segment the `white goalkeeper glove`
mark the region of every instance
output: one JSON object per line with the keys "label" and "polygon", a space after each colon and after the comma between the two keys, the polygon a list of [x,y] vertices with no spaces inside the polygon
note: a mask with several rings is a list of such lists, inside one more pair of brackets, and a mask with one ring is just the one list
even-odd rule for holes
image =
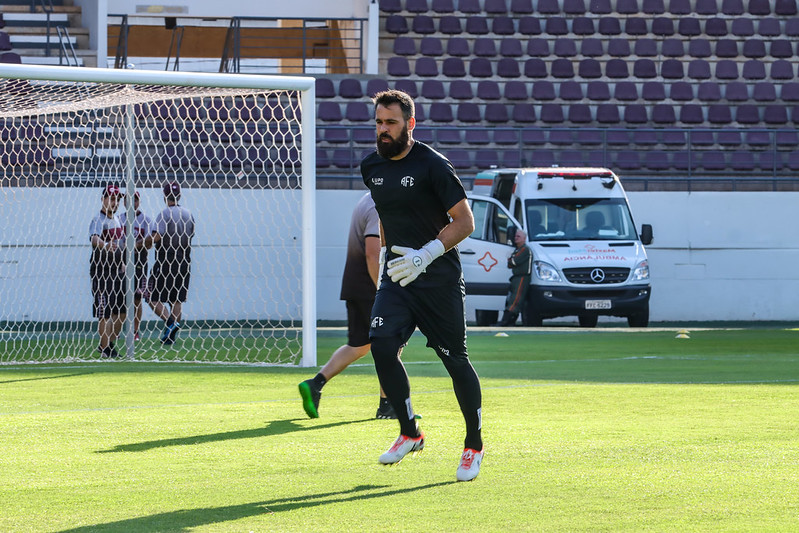
{"label": "white goalkeeper glove", "polygon": [[391,277],[392,281],[397,282],[403,287],[414,281],[426,268],[434,260],[444,254],[446,250],[442,242],[437,239],[433,239],[418,250],[412,248],[393,245],[391,251],[401,256],[388,262],[388,267],[387,274]]}

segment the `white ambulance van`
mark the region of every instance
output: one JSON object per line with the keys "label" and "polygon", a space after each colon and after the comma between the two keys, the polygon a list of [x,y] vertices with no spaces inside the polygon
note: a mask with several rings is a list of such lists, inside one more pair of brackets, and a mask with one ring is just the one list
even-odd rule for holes
{"label": "white ambulance van", "polygon": [[524,230],[533,253],[533,271],[527,301],[522,313],[523,325],[541,326],[544,319],[576,315],[582,327],[595,327],[600,315],[625,317],[630,327],[647,327],[649,320],[650,281],[648,260],[644,246],[652,243],[652,226],[644,223],[640,236],[636,230],[626,194],[617,175],[605,168],[554,168],[491,169],[477,174],[469,199],[475,218],[475,232],[459,245],[466,286],[467,318],[473,315],[478,325],[493,325],[504,308],[510,277],[507,260],[513,249],[509,233],[516,227]]}

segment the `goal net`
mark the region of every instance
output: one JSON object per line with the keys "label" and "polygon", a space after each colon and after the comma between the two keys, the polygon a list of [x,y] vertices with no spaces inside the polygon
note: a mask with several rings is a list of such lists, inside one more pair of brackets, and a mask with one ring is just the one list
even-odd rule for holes
{"label": "goal net", "polygon": [[[0,363],[119,360],[216,362],[315,366],[316,362],[315,251],[315,131],[313,78],[6,65],[0,67]],[[193,218],[193,235],[180,234],[182,219]],[[137,287],[142,298],[140,324],[136,317]],[[154,230],[159,234],[150,250],[145,242]],[[177,217],[170,201],[185,209]],[[145,219],[133,207],[135,195]],[[102,349],[104,331],[111,343]]]}

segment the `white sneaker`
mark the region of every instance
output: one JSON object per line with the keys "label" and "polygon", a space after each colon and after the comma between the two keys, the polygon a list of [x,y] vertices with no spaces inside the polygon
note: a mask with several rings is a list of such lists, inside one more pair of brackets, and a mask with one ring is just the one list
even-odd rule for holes
{"label": "white sneaker", "polygon": [[478,476],[482,460],[484,455],[484,451],[478,451],[470,448],[466,448],[462,455],[460,464],[457,470],[456,475],[458,481],[471,481]]}
{"label": "white sneaker", "polygon": [[424,448],[424,435],[420,434],[418,438],[411,438],[404,435],[399,436],[388,450],[379,457],[379,462],[383,464],[394,464],[400,462],[408,453],[419,452]]}

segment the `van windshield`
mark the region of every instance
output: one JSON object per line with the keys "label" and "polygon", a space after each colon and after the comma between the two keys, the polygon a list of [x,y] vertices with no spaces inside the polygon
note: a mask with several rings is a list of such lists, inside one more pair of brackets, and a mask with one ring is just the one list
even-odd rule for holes
{"label": "van windshield", "polygon": [[627,204],[623,198],[601,199],[528,199],[525,204],[525,215],[527,219],[528,237],[529,241],[570,240],[638,240],[637,234]]}

